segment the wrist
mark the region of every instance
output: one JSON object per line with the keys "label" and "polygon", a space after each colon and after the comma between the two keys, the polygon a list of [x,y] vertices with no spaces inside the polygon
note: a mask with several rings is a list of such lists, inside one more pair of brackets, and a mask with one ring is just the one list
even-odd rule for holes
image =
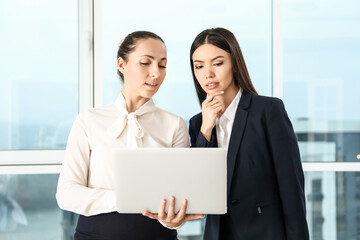
{"label": "wrist", "polygon": [[200,131],[203,136],[203,138],[204,136],[209,143],[211,139],[212,129],[213,128],[208,128],[208,127],[201,126],[201,127]]}
{"label": "wrist", "polygon": [[169,229],[176,230],[182,227],[185,223],[186,222],[183,222],[179,224],[175,225],[176,224],[166,224],[160,220],[158,220],[163,226]]}

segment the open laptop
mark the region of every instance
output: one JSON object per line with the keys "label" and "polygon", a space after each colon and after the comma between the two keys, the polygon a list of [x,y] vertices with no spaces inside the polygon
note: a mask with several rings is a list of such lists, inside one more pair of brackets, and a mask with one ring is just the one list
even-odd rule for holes
{"label": "open laptop", "polygon": [[202,214],[224,214],[227,210],[226,200],[227,174],[226,156],[225,149],[219,148],[142,148],[138,149],[113,149],[114,176],[117,210],[120,213],[143,213],[146,209],[153,213],[157,213],[162,199],[167,198],[166,212],[171,195],[176,198],[175,213],[180,209],[183,199],[188,199],[187,213]]}

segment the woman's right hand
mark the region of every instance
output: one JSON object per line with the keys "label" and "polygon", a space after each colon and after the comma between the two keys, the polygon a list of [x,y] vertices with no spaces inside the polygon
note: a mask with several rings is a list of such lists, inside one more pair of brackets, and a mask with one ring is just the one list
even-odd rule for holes
{"label": "woman's right hand", "polygon": [[211,140],[211,136],[212,130],[214,127],[216,123],[216,119],[218,115],[221,116],[221,115],[225,110],[225,106],[223,96],[224,91],[219,91],[221,92],[216,92],[212,94],[208,94],[206,99],[203,101],[202,106],[202,125],[200,130],[202,135],[209,141]]}
{"label": "woman's right hand", "polygon": [[165,211],[166,205],[166,199],[163,199],[160,205],[159,209],[158,214],[153,214],[146,210],[143,214],[143,215],[148,217],[152,219],[157,219],[163,225],[168,228],[173,229],[177,229],[177,228],[182,226],[185,222],[192,220],[203,218],[204,218],[204,214],[186,214],[187,204],[188,203],[186,199],[183,202],[180,209],[176,214],[175,211],[175,198],[173,195],[170,199],[170,201],[168,210],[167,214]]}

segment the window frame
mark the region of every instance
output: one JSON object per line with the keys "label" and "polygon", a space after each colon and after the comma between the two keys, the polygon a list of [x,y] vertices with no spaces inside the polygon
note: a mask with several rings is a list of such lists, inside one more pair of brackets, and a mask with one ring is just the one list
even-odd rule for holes
{"label": "window frame", "polygon": [[[79,107],[79,112],[85,111],[89,108],[101,106],[102,102],[102,31],[101,27],[102,9],[102,4],[101,0],[78,0],[78,13],[79,25],[78,29],[79,73],[78,79],[79,89],[79,97],[78,101]],[[59,173],[66,150],[31,150],[27,151],[17,150],[9,150],[7,151],[0,151],[0,174],[40,174]],[[271,34],[272,72],[272,96],[282,99],[283,95],[283,65],[282,10],[283,0],[272,0],[271,15],[272,13]],[[360,162],[306,162],[302,164],[304,171],[332,171],[336,172],[347,171],[355,172],[360,171]]]}

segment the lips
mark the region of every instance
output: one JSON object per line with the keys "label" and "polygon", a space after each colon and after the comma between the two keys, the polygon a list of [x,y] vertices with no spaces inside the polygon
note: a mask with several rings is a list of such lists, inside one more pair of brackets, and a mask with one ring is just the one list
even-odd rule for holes
{"label": "lips", "polygon": [[154,83],[152,83],[148,82],[150,83],[145,83],[145,85],[150,86],[148,87],[154,88],[158,86],[158,84]]}
{"label": "lips", "polygon": [[211,90],[217,88],[219,84],[218,82],[211,82],[209,83],[208,83],[204,86],[209,90]]}

